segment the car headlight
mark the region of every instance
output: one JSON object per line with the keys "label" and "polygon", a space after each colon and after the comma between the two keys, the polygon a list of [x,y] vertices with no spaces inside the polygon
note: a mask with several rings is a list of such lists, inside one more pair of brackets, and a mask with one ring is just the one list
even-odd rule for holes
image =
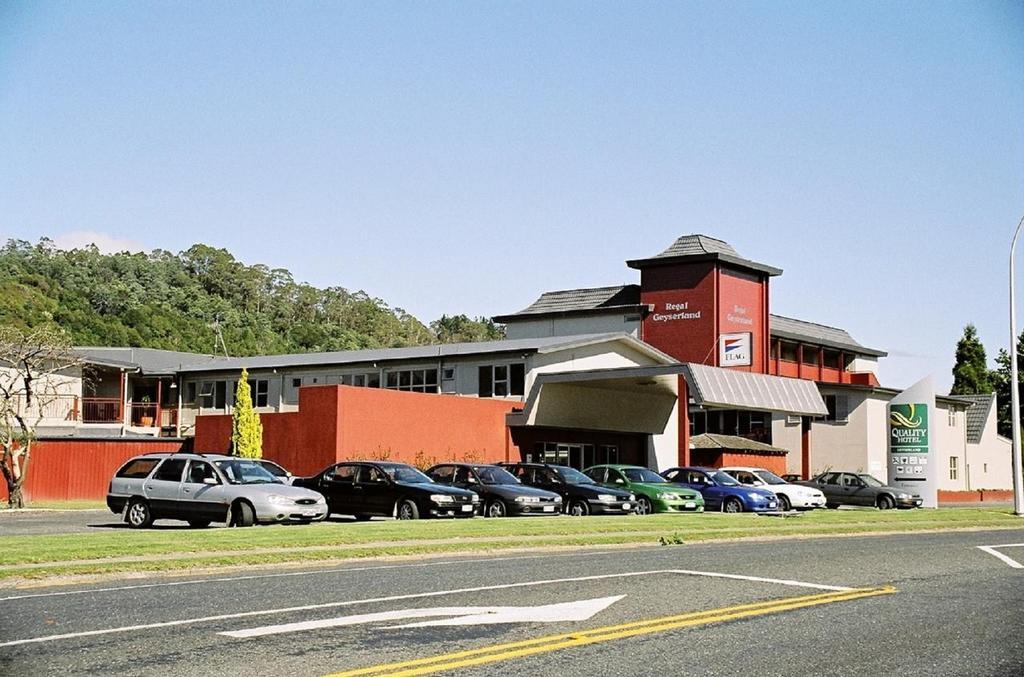
{"label": "car headlight", "polygon": [[553,499],[555,503],[560,503],[562,502],[562,498],[560,495],[556,495],[554,499]]}
{"label": "car headlight", "polygon": [[435,503],[441,504],[452,503],[454,500],[452,496],[447,494],[430,494],[430,500]]}
{"label": "car headlight", "polygon": [[910,494],[900,492],[902,493],[897,493],[897,498],[903,500],[911,498]]}
{"label": "car headlight", "polygon": [[663,492],[656,495],[659,500],[668,500],[670,501],[679,500],[679,495],[674,493]]}
{"label": "car headlight", "polygon": [[631,493],[628,498],[629,501],[635,501],[636,499],[635,495]]}
{"label": "car headlight", "polygon": [[471,502],[475,504],[475,503],[479,503],[481,499],[480,499],[479,495],[478,495],[474,493],[471,499]]}
{"label": "car headlight", "polygon": [[607,494],[601,494],[597,497],[599,501],[606,502],[612,502],[616,501],[617,497],[613,495]]}
{"label": "car headlight", "polygon": [[268,502],[275,505],[286,505],[291,504],[294,502],[291,498],[281,495],[270,495],[266,498]]}

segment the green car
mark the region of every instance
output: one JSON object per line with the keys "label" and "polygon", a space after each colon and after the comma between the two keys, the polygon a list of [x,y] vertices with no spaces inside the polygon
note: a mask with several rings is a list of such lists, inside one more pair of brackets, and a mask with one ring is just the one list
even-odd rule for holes
{"label": "green car", "polygon": [[656,473],[645,467],[628,465],[597,465],[587,469],[583,472],[596,482],[609,487],[627,490],[635,494],[637,498],[637,514],[643,515],[655,512],[700,512],[704,510],[704,500],[699,492],[669,482]]}

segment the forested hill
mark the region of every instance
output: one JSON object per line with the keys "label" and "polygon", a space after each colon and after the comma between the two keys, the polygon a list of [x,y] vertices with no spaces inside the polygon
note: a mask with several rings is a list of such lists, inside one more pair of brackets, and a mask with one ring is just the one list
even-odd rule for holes
{"label": "forested hill", "polygon": [[503,330],[485,318],[443,317],[427,326],[400,308],[391,308],[383,300],[339,287],[320,289],[294,280],[289,270],[242,264],[225,250],[198,244],[178,254],[158,249],[150,253],[102,254],[94,247],[64,251],[45,239],[36,244],[11,239],[0,251],[0,322],[25,328],[54,321],[66,330],[76,345],[136,346],[208,353],[215,352],[217,325],[232,356],[406,346],[443,342],[478,341],[502,338]]}

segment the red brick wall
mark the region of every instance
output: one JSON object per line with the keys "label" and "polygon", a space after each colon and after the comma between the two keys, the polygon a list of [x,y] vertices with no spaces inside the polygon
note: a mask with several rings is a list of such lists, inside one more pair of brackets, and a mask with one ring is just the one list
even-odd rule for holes
{"label": "red brick wall", "polygon": [[[759,373],[768,373],[767,300],[767,283],[756,275],[720,269],[718,287],[718,323],[719,333],[728,333],[747,332],[751,333],[751,366],[731,367],[737,370]],[[716,360],[718,355],[718,349],[716,345]]]}
{"label": "red brick wall", "polygon": [[[519,402],[341,386],[312,386],[299,389],[299,412],[261,414],[264,431],[264,457],[278,462],[297,475],[310,475],[339,460],[362,458],[384,458],[404,462],[433,458],[443,460],[467,458],[492,462],[519,458],[518,449],[510,442],[504,417]],[[230,416],[199,416],[196,420],[195,450],[224,452],[228,449],[230,438]]]}
{"label": "red brick wall", "polygon": [[[642,339],[680,361],[714,365],[717,358],[716,342],[716,278],[714,263],[698,263],[677,266],[654,266],[641,270],[641,304],[653,304],[654,311],[645,315],[642,327]],[[681,312],[700,313],[700,317],[695,319],[658,320],[657,316],[670,315]],[[687,304],[686,310],[670,309],[666,304]]]}
{"label": "red brick wall", "polygon": [[1009,490],[987,490],[965,491],[954,491],[940,490],[938,493],[938,503],[966,503],[989,502],[1012,502],[1014,498],[1013,491]]}
{"label": "red brick wall", "polygon": [[[90,439],[40,440],[33,446],[24,493],[27,501],[90,500],[101,500],[105,499],[110,480],[117,468],[134,456],[146,453],[180,451],[183,441],[156,438],[142,440],[135,438],[106,440]],[[6,501],[7,493],[5,484],[0,481],[0,500]]]}
{"label": "red brick wall", "polygon": [[769,455],[749,454],[734,452],[723,452],[711,449],[691,450],[691,464],[697,466],[707,466],[717,468],[732,466],[745,466],[763,468],[780,475],[786,473],[786,461],[784,455]]}

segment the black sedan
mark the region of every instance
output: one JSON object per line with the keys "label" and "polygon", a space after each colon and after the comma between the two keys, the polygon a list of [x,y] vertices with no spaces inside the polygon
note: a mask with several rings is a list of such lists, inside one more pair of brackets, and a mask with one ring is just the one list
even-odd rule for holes
{"label": "black sedan", "polygon": [[436,482],[473,491],[481,497],[484,516],[491,517],[514,516],[557,515],[561,513],[562,505],[562,498],[559,494],[541,489],[524,485],[513,475],[500,466],[457,463],[447,463],[433,466],[425,472]]}
{"label": "black sedan", "polygon": [[635,496],[629,492],[599,485],[593,479],[570,467],[543,463],[517,463],[503,466],[525,484],[559,494],[563,500],[563,511],[572,516],[583,516],[591,514],[631,514],[636,510]]}
{"label": "black sedan", "polygon": [[859,473],[830,471],[821,474],[810,480],[797,483],[817,488],[825,494],[827,508],[836,508],[842,505],[853,505],[877,507],[881,509],[921,507],[923,501],[921,496],[901,488],[888,486],[869,474]]}
{"label": "black sedan", "polygon": [[393,516],[398,519],[413,519],[433,517],[473,517],[478,509],[480,499],[474,492],[436,483],[416,468],[402,463],[367,461],[346,461],[329,467],[314,476],[294,479],[293,485],[312,489],[321,493],[327,500],[329,513],[352,515],[362,521],[374,516]]}

